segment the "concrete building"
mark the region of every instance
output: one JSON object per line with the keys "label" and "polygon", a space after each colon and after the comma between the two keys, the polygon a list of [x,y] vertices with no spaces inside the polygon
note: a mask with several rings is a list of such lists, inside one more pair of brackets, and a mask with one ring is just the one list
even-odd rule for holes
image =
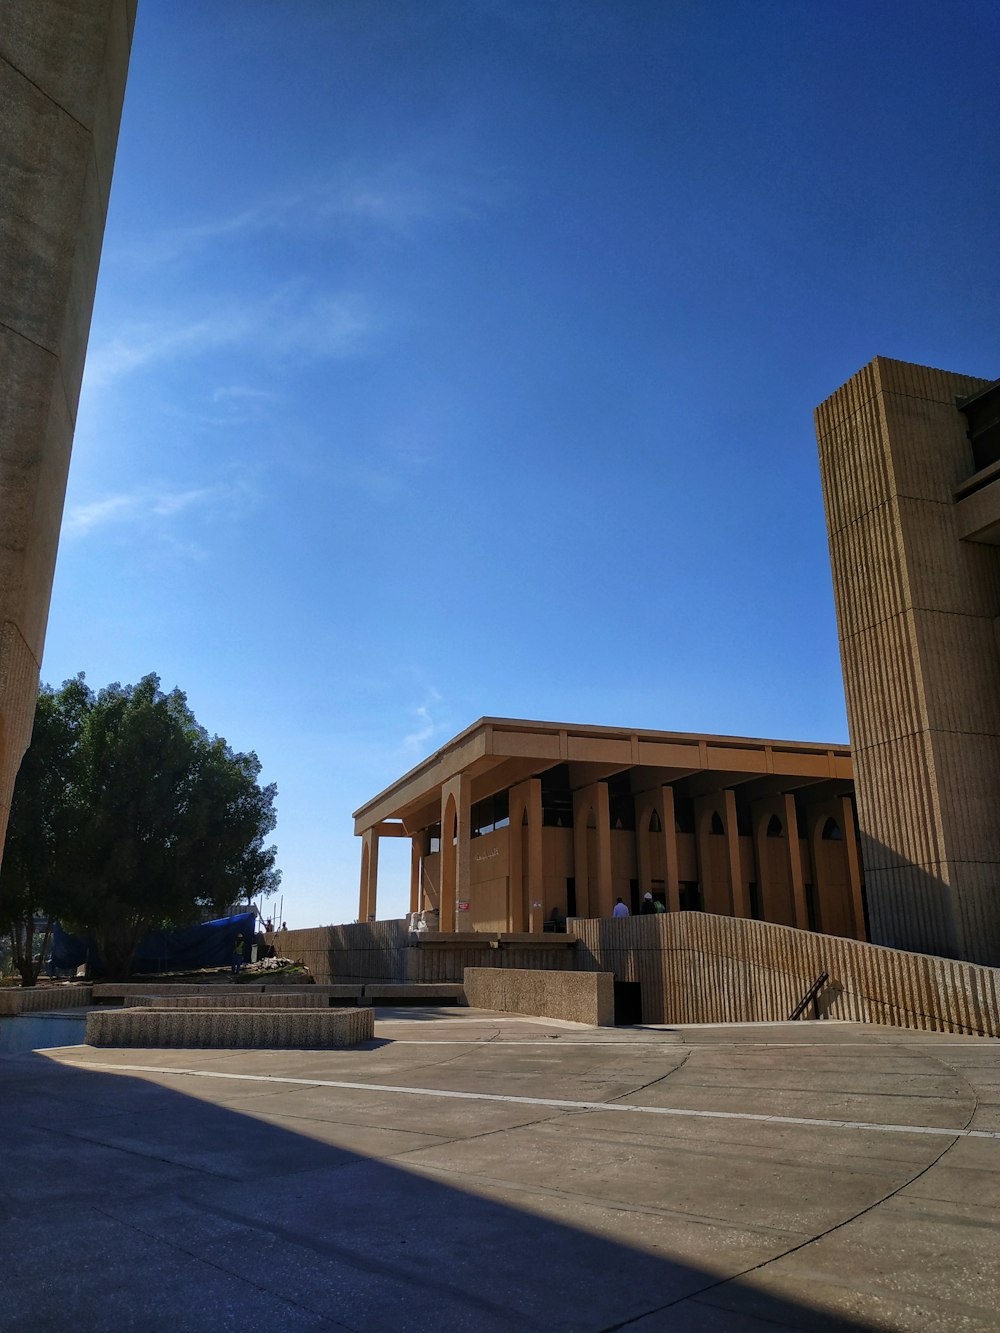
{"label": "concrete building", "polygon": [[482,718],[354,813],[355,832],[363,839],[359,920],[376,917],[379,843],[385,837],[411,840],[411,911],[437,911],[440,931],[538,932],[565,916],[610,916],[617,896],[636,912],[646,891],[672,911],[697,909],[865,939],[861,869],[856,841],[851,752],[839,746]]}
{"label": "concrete building", "polygon": [[996,965],[1000,961],[1000,567],[1000,383],[878,358],[861,370],[817,409],[816,422],[852,749],[872,939],[880,944]]}
{"label": "concrete building", "polygon": [[0,27],[0,405],[0,852],[2,848],[15,776],[30,739],[70,455],[105,222],[136,9],[135,0],[78,0],[70,5],[52,0],[5,0]]}

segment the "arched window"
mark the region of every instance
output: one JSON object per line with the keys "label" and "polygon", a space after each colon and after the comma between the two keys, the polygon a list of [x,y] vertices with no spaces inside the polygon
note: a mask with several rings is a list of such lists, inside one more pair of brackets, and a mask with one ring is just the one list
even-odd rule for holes
{"label": "arched window", "polygon": [[724,835],[725,831],[724,824],[718,811],[713,811],[710,828],[710,833],[714,835]]}
{"label": "arched window", "polygon": [[662,833],[662,824],[657,810],[654,808],[651,812],[649,821],[648,830],[651,833]]}
{"label": "arched window", "polygon": [[843,840],[843,834],[839,824],[833,817],[829,817],[825,822],[822,831],[821,836],[823,840]]}
{"label": "arched window", "polygon": [[784,836],[784,828],[782,822],[776,815],[772,815],[769,820],[766,830],[766,836],[769,838],[779,838]]}

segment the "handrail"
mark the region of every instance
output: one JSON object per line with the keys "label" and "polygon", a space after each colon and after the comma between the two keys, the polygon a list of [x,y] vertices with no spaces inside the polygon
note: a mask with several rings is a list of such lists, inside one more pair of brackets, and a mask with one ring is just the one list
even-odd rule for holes
{"label": "handrail", "polygon": [[829,974],[824,971],[811,986],[790,1016],[789,1021],[797,1020],[802,1014],[811,1002],[814,1010],[813,1017],[819,1019],[818,1004],[819,993],[824,985],[829,979]]}

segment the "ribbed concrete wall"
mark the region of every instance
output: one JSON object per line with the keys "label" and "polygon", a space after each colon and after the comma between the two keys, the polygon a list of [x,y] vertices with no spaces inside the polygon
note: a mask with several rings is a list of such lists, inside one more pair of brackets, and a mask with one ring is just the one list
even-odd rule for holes
{"label": "ribbed concrete wall", "polygon": [[830,973],[821,998],[821,1011],[828,1017],[923,1029],[1000,1037],[1000,970],[760,922],[696,913],[682,913],[611,920],[574,920],[569,924],[580,939],[579,967],[613,972],[618,980],[641,983],[644,1021],[660,1023],[775,1021],[787,1019],[820,973]]}
{"label": "ribbed concrete wall", "polygon": [[53,987],[40,986],[25,989],[17,988],[0,988],[0,1016],[43,1011],[60,1008],[85,1006],[91,1004],[91,988],[87,986],[59,986]]}
{"label": "ribbed concrete wall", "polygon": [[1000,613],[1000,551],[957,539],[953,491],[976,470],[964,420],[955,402],[986,387],[987,381],[879,358],[865,367],[817,409],[816,422],[872,936],[879,943],[992,964],[1000,963],[1000,682],[994,621]]}
{"label": "ribbed concrete wall", "polygon": [[191,1047],[277,1049],[340,1048],[371,1039],[374,1034],[374,1016],[372,1008],[291,1010],[195,1010],[131,1008],[121,1010],[93,1011],[87,1017],[86,1042],[92,1046],[136,1048]]}
{"label": "ribbed concrete wall", "polygon": [[403,951],[408,941],[406,922],[400,919],[368,923],[356,923],[280,932],[268,937],[280,955],[304,962],[309,968],[316,982],[322,984],[358,979],[365,980],[406,981]]}
{"label": "ribbed concrete wall", "polygon": [[560,943],[548,944],[545,936],[536,937],[536,942],[499,942],[497,935],[484,935],[481,942],[451,943],[442,944],[430,939],[407,951],[406,963],[408,979],[415,982],[462,982],[467,968],[511,969],[557,971],[574,970],[575,942],[566,943],[566,936],[559,936]]}
{"label": "ribbed concrete wall", "polygon": [[610,973],[590,972],[545,971],[537,969],[479,968],[466,968],[464,984],[467,1003],[474,1008],[585,1023],[595,1026],[614,1026],[614,978]]}
{"label": "ribbed concrete wall", "polygon": [[425,937],[415,945],[404,920],[390,920],[281,932],[269,937],[280,954],[306,963],[318,984],[356,980],[396,982],[462,982],[466,966],[564,970],[573,970],[573,943],[565,935],[506,940],[497,948],[497,933],[481,933],[476,937],[439,936]]}

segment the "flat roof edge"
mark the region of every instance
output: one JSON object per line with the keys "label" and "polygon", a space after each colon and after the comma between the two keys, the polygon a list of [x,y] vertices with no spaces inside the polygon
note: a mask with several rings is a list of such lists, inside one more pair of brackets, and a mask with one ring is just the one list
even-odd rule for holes
{"label": "flat roof edge", "polygon": [[446,755],[485,729],[505,731],[529,731],[539,734],[566,734],[615,739],[642,739],[686,743],[702,743],[742,748],[767,748],[797,752],[830,752],[851,754],[848,742],[797,741],[782,739],[694,732],[667,731],[645,728],[628,728],[600,725],[541,721],[537,720],[482,716],[435,750],[354,811],[351,818],[356,821],[367,811],[383,802],[390,794],[431,767]]}

